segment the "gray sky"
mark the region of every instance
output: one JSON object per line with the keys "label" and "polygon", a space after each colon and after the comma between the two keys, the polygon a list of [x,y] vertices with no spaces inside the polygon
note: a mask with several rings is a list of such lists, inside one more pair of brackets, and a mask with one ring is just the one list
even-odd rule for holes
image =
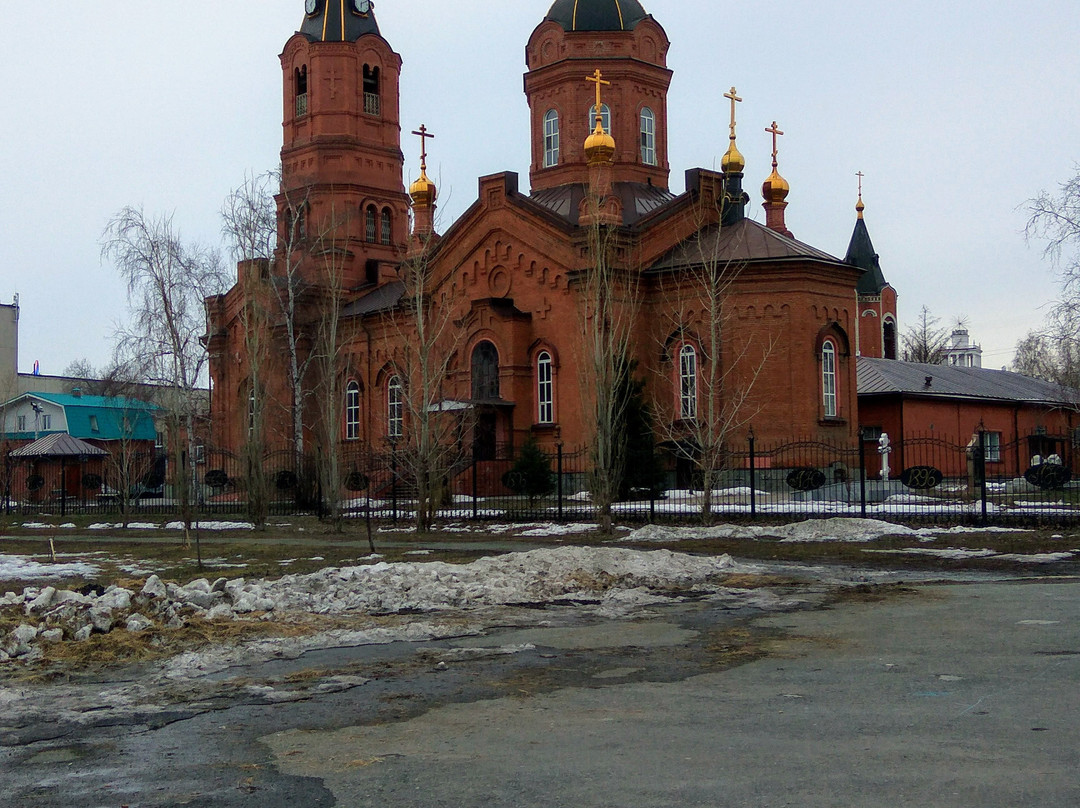
{"label": "gray sky", "polygon": [[[857,171],[863,171],[867,222],[886,276],[899,293],[902,331],[926,303],[945,325],[964,315],[989,368],[1010,362],[1014,342],[1043,319],[1042,307],[1056,296],[1052,268],[1023,238],[1024,200],[1065,180],[1079,159],[1080,9],[1073,0],[906,2],[642,0],[670,37],[669,153],[673,190],[681,192],[687,167],[716,167],[726,147],[728,105],[721,94],[734,84],[740,93],[739,138],[755,217],[763,221],[758,189],[770,170],[771,140],[763,130],[775,119],[783,130],[779,169],[792,186],[786,222],[798,239],[843,257],[853,226]],[[181,3],[112,0],[54,3],[5,3],[6,42],[0,53],[6,112],[0,120],[0,299],[21,294],[20,370],[40,359],[42,373],[59,373],[74,358],[107,363],[115,324],[125,317],[125,292],[114,270],[99,258],[101,233],[109,218],[125,204],[142,205],[148,213],[172,212],[186,238],[217,244],[221,201],[246,175],[275,167],[281,143],[281,75],[277,55],[303,19],[303,0],[185,0]],[[376,11],[383,34],[403,58],[402,122],[407,132],[424,122],[436,135],[428,162],[441,191],[441,230],[475,200],[477,176],[515,170],[527,185],[529,158],[528,112],[522,89],[524,43],[552,0],[379,0]],[[418,147],[410,135],[402,144],[415,177]]]}

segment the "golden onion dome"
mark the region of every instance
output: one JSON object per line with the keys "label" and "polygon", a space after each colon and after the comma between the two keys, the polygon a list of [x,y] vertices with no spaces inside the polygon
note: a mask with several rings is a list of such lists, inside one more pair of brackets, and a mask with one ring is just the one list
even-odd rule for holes
{"label": "golden onion dome", "polygon": [[434,183],[427,177],[425,168],[422,167],[420,177],[410,185],[409,193],[415,206],[432,206],[436,200],[437,194],[437,189]]}
{"label": "golden onion dome", "polygon": [[862,197],[860,193],[856,207],[857,215],[859,219],[863,219],[864,217],[865,204],[863,202]]}
{"label": "golden onion dome", "polygon": [[604,130],[601,120],[598,118],[593,132],[586,140],[584,145],[586,157],[589,165],[609,163],[613,160],[616,146],[614,138]]}
{"label": "golden onion dome", "polygon": [[745,159],[737,147],[734,139],[732,139],[728,150],[723,157],[721,163],[721,168],[724,173],[743,173],[745,166]]}
{"label": "golden onion dome", "polygon": [[773,171],[763,184],[762,189],[762,193],[766,203],[777,204],[785,201],[790,192],[790,185],[778,172],[774,165]]}

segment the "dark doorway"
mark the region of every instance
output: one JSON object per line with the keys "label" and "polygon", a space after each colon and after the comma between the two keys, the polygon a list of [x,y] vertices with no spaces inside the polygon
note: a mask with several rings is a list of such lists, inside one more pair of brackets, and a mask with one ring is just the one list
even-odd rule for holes
{"label": "dark doorway", "polygon": [[477,415],[475,427],[473,450],[475,460],[482,461],[488,461],[496,459],[497,443],[496,414],[492,412],[482,412]]}

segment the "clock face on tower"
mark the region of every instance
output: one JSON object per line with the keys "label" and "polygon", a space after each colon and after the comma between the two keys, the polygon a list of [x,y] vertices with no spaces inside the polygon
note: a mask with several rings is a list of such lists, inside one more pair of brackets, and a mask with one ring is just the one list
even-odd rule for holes
{"label": "clock face on tower", "polygon": [[306,13],[310,15],[314,14],[316,12],[318,3],[317,0],[306,0]]}

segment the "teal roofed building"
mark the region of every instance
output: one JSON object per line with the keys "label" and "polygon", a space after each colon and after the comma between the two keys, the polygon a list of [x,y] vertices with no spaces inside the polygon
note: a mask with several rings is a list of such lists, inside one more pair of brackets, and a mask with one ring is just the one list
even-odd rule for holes
{"label": "teal roofed building", "polygon": [[155,418],[160,408],[153,404],[130,398],[82,395],[77,392],[66,394],[28,392],[0,405],[0,432],[7,441],[34,440],[48,434],[63,433],[82,440],[93,441],[155,441],[157,436]]}

